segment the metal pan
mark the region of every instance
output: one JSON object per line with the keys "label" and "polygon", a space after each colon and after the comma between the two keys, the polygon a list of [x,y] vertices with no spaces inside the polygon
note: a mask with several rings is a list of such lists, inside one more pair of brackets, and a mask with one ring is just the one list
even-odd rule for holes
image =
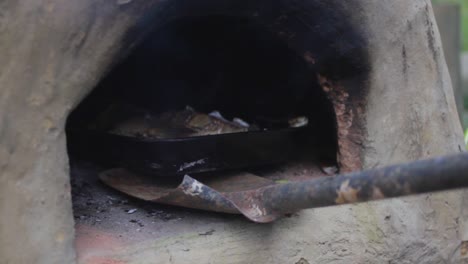
{"label": "metal pan", "polygon": [[68,147],[71,154],[83,159],[88,159],[113,166],[124,167],[136,172],[172,177],[188,174],[246,168],[285,162],[292,156],[301,139],[306,133],[308,127],[301,127],[262,131],[257,131],[170,139],[151,139],[117,135],[98,130],[82,129],[73,128],[68,130]]}

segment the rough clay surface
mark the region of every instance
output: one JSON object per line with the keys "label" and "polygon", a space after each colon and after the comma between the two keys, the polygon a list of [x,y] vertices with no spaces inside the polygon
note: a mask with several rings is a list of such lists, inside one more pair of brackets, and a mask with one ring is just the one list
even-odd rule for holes
{"label": "rough clay surface", "polygon": [[37,263],[52,264],[73,263],[75,258],[73,246],[74,231],[70,196],[69,169],[66,149],[64,128],[67,115],[86,93],[93,87],[115,52],[121,48],[119,44],[124,32],[145,9],[144,5],[134,8],[111,1],[63,1],[29,0],[23,1],[7,0],[0,3],[0,97],[0,263]]}
{"label": "rough clay surface", "polygon": [[[73,248],[73,228],[64,127],[68,113],[94,85],[121,47],[119,43],[125,32],[154,1],[115,1],[5,0],[0,3],[0,186],[0,263],[73,263],[75,256]],[[168,235],[156,232],[152,238],[120,253],[112,263],[387,263],[454,263],[459,255],[462,195],[460,191],[456,191],[360,205],[308,210],[270,225],[257,225],[240,218],[225,219],[199,213],[192,221],[176,221],[165,227],[178,231]],[[364,29],[368,37],[372,69],[369,81],[370,92],[366,112],[366,141],[362,154],[365,169],[373,167],[460,151],[462,135],[449,78],[430,2],[426,0],[404,0],[382,1],[352,0],[346,2],[354,23]],[[210,235],[200,235],[192,223],[207,229]]]}

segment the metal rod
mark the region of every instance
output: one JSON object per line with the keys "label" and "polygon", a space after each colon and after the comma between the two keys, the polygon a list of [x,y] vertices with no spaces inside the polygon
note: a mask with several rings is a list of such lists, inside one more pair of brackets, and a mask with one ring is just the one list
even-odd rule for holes
{"label": "metal rod", "polygon": [[350,203],[355,203],[409,195],[468,187],[468,153],[454,155],[381,168],[331,177],[326,177],[308,181],[290,183],[264,188],[258,195],[267,208],[279,213],[292,212],[302,209],[329,206]]}

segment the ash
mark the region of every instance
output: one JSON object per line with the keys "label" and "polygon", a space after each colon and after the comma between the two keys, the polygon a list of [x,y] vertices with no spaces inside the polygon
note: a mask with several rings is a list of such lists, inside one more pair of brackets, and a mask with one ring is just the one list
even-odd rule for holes
{"label": "ash", "polygon": [[131,198],[108,187],[99,181],[98,174],[105,169],[84,161],[73,161],[71,168],[71,175],[72,195],[74,219],[77,225],[108,226],[115,228],[116,224],[129,229],[133,227],[140,229],[159,222],[178,221],[186,217],[189,212],[176,208],[160,205]]}

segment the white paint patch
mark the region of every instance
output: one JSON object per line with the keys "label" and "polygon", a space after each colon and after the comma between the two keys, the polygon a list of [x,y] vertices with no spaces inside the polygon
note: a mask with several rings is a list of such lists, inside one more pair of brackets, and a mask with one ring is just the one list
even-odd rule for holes
{"label": "white paint patch", "polygon": [[321,167],[322,171],[324,172],[328,175],[336,175],[338,172],[338,168],[335,166],[328,166],[326,167]]}
{"label": "white paint patch", "polygon": [[267,213],[263,210],[261,209],[260,208],[257,204],[253,204],[252,207],[252,209],[254,209],[258,215],[263,216]]}
{"label": "white paint patch", "polygon": [[223,117],[219,111],[214,111],[208,114],[208,115],[212,117],[214,117],[218,119],[222,120],[226,122],[228,122],[228,120],[227,120]]}
{"label": "white paint patch", "polygon": [[294,128],[307,126],[309,121],[307,117],[303,116],[299,116],[301,117],[298,117],[291,119],[288,121],[290,126]]}
{"label": "white paint patch", "polygon": [[197,165],[200,165],[205,163],[205,159],[201,159],[196,161],[185,163],[180,166],[178,171],[181,172],[189,168],[191,168]]}
{"label": "white paint patch", "polygon": [[138,210],[134,208],[135,209],[130,209],[126,212],[129,214],[132,214],[136,212]]}
{"label": "white paint patch", "polygon": [[194,181],[193,181],[189,188],[183,190],[184,193],[191,196],[198,196],[203,192],[202,190],[203,186],[200,182]]}
{"label": "white paint patch", "polygon": [[234,117],[233,122],[236,124],[244,128],[248,128],[251,126],[248,123],[243,120],[239,118],[235,118]]}

